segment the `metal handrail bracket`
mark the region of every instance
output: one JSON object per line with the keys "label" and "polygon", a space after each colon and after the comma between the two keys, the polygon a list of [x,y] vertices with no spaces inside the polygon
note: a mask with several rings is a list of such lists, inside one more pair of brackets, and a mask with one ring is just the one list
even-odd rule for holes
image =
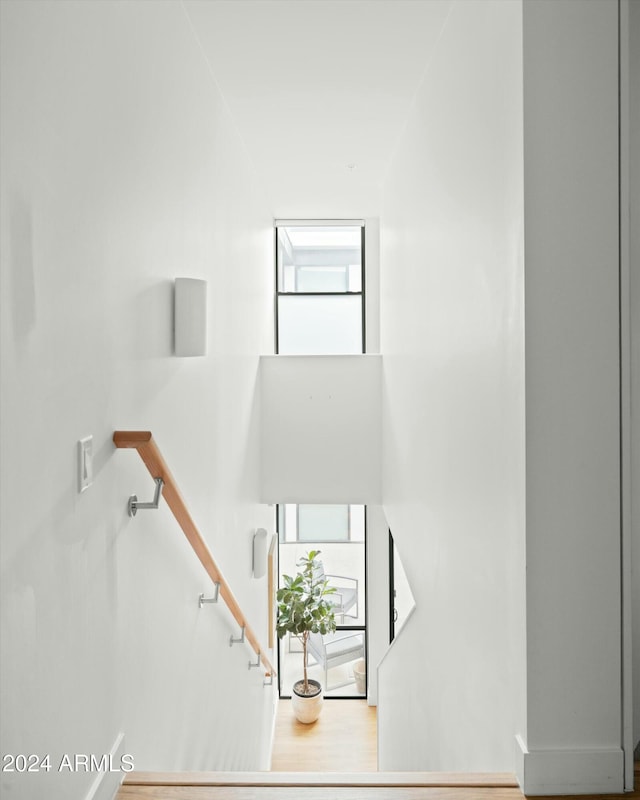
{"label": "metal handrail bracket", "polygon": [[230,646],[237,643],[243,643],[245,640],[245,625],[242,625],[241,629],[241,633],[240,637],[235,638],[232,634],[230,637],[230,641],[229,642]]}
{"label": "metal handrail bracket", "polygon": [[128,503],[128,510],[129,516],[134,517],[139,509],[147,509],[158,510],[160,499],[164,485],[164,480],[160,477],[154,478],[155,486],[154,499],[150,502],[139,502],[136,494],[130,496]]}
{"label": "metal handrail bracket", "polygon": [[220,582],[214,582],[215,592],[213,597],[207,598],[202,592],[199,596],[199,607],[202,608],[203,604],[210,603],[218,603],[219,598]]}
{"label": "metal handrail bracket", "polygon": [[254,668],[260,667],[261,661],[261,653],[259,652],[258,651],[256,661],[255,663],[249,660],[248,664],[248,668],[250,671],[253,667]]}

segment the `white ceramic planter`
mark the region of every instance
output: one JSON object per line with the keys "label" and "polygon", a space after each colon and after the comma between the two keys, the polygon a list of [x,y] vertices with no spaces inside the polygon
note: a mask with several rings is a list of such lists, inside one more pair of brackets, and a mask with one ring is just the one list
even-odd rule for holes
{"label": "white ceramic planter", "polygon": [[318,688],[317,694],[310,696],[304,696],[297,693],[294,685],[292,692],[292,707],[297,720],[302,723],[307,724],[315,722],[319,717],[323,704],[323,699],[322,688],[319,682],[309,679],[308,683]]}

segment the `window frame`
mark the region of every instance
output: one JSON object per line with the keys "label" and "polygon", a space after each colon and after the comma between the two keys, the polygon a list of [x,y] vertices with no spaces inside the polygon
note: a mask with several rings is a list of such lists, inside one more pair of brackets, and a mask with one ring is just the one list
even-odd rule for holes
{"label": "window frame", "polygon": [[[282,503],[277,505],[278,539],[279,544],[307,543],[314,544],[360,544],[365,538],[353,538],[354,525],[353,521],[354,507],[363,509],[362,514],[363,533],[366,529],[366,504],[356,503],[324,504]],[[342,506],[347,509],[347,537],[343,539],[324,539],[320,538],[308,539],[300,538],[300,507],[306,505],[329,505]],[[287,539],[287,516],[284,510],[285,506],[295,506],[295,538]]]}
{"label": "window frame", "polygon": [[[274,268],[275,272],[274,311],[274,330],[275,353],[280,354],[279,300],[281,296],[288,297],[360,297],[361,321],[361,354],[366,354],[366,287],[365,278],[366,274],[365,227],[365,220],[333,220],[275,219],[274,224]],[[279,259],[278,234],[279,228],[296,227],[360,227],[360,272],[361,282],[359,291],[329,292],[302,292],[282,291],[279,287]],[[338,352],[330,355],[340,355]]]}

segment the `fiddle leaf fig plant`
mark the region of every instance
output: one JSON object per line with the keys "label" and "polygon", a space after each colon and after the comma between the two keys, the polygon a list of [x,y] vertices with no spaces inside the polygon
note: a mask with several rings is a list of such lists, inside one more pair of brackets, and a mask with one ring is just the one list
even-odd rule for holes
{"label": "fiddle leaf fig plant", "polygon": [[336,631],[336,625],[333,606],[328,597],[337,590],[329,586],[318,557],[321,551],[311,550],[296,563],[300,570],[294,577],[283,575],[284,586],[277,593],[278,614],[276,626],[276,634],[281,640],[288,632],[301,640],[303,651],[303,686],[302,690],[305,695],[314,694],[310,691],[307,670],[307,646],[310,633],[328,634]]}

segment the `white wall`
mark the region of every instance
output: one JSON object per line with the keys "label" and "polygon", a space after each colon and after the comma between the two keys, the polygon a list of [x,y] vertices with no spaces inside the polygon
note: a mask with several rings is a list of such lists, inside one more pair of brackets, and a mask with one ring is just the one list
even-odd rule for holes
{"label": "white wall", "polygon": [[514,732],[524,713],[524,562],[524,515],[523,492],[524,442],[523,346],[521,5],[517,2],[453,3],[384,184],[381,223],[381,351],[383,355],[383,504],[416,601],[416,609],[383,662],[379,676],[379,767],[393,770],[513,771]]}
{"label": "white wall", "polygon": [[517,769],[526,794],[622,791],[620,652],[620,565],[618,208],[618,8],[607,0],[542,2],[524,0],[525,277],[527,437],[527,726],[522,732],[523,761]]}
{"label": "white wall", "polygon": [[[266,629],[266,579],[251,582],[251,534],[258,525],[273,529],[272,511],[258,504],[258,354],[272,348],[272,219],[263,205],[242,148],[180,3],[158,2],[2,2],[2,468],[2,753],[50,753],[54,768],[49,774],[2,775],[3,798],[82,799],[96,775],[58,773],[55,769],[62,753],[107,753],[121,730],[137,769],[266,769],[272,717],[272,691],[263,689],[260,670],[247,671],[249,648],[227,645],[234,628],[224,607],[197,608],[198,593],[211,587],[166,507],[128,519],[125,508],[130,493],[145,499],[152,494],[151,480],[134,452],[115,451],[110,438],[115,428],[152,429],[210,546],[257,631]],[[172,279],[180,274],[209,280],[209,356],[197,360],[172,357]],[[80,496],[76,487],[76,442],[90,433],[94,435],[94,485]]]}
{"label": "white wall", "polygon": [[270,503],[345,503],[362,504],[379,502],[381,475],[380,459],[381,445],[380,383],[381,361],[379,356],[278,356],[261,358],[261,427],[262,501]]}

